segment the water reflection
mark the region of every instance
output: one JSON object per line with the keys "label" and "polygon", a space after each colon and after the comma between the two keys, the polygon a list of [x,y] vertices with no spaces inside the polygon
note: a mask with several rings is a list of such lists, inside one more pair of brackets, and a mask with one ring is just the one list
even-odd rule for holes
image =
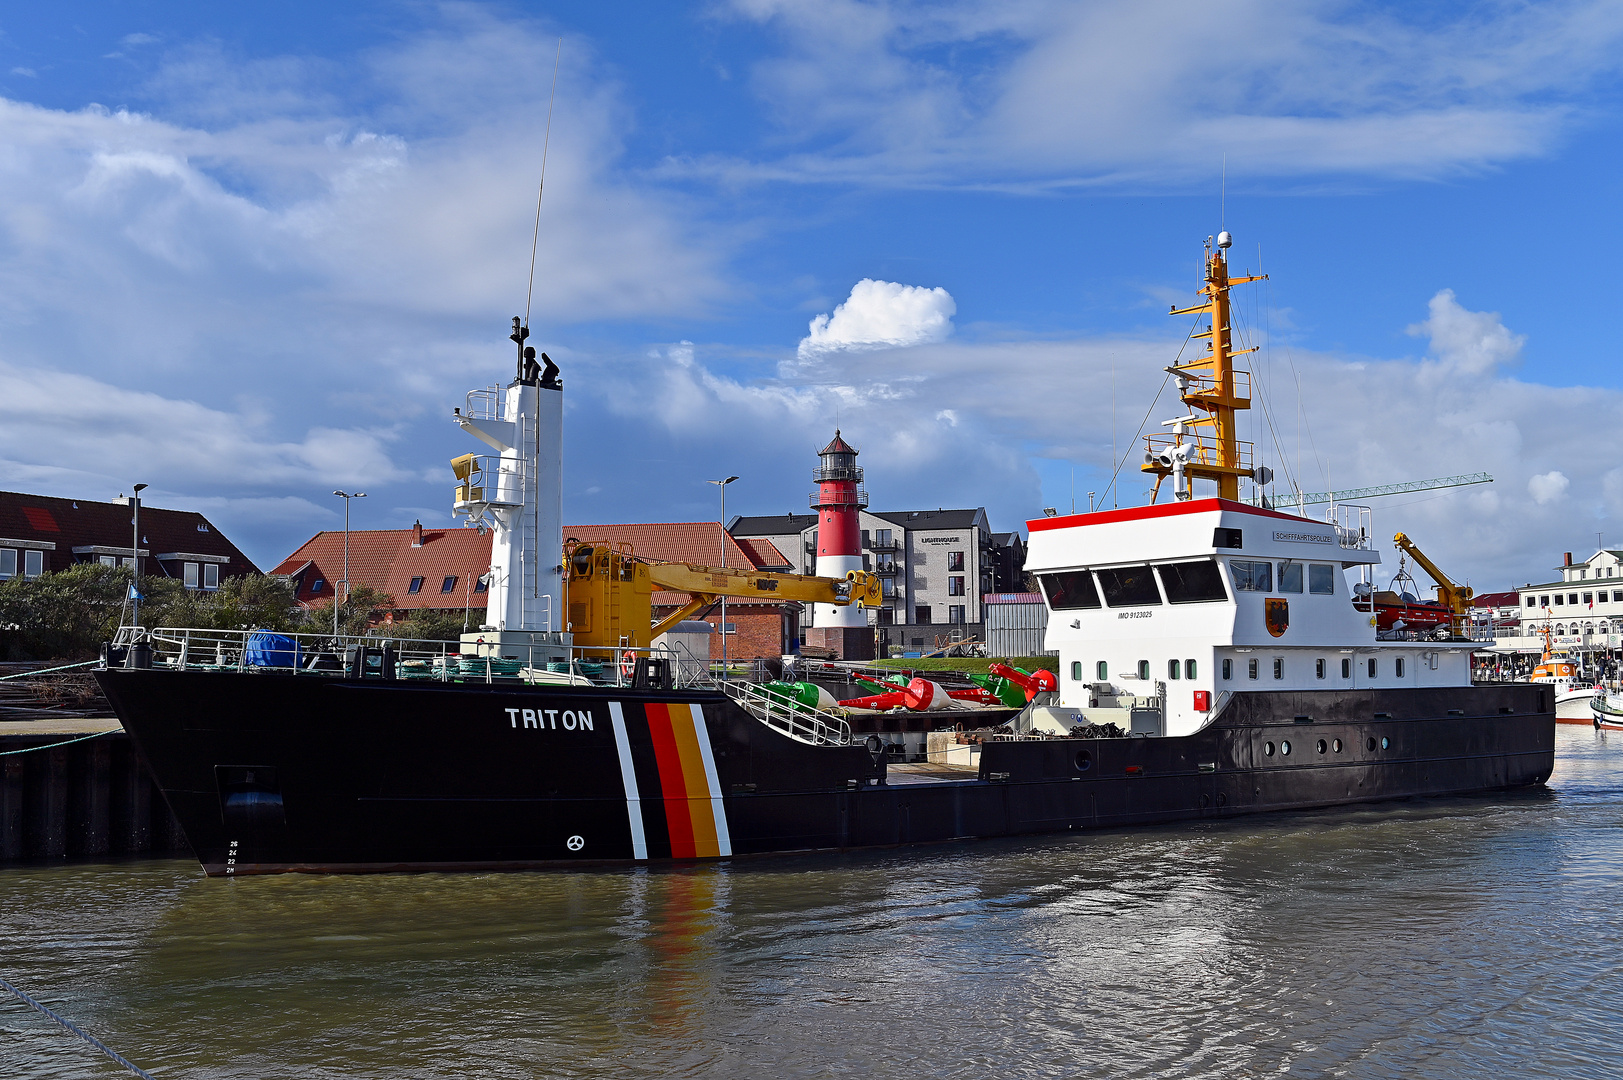
{"label": "water reflection", "polygon": [[[1137,832],[604,873],[203,879],[184,862],[38,868],[0,872],[4,970],[164,1077],[503,1077],[1056,1075],[1099,1076],[1598,1076],[1621,1047],[1600,997],[1619,980],[1612,902],[1623,874],[1614,839],[1623,820],[1623,741],[1572,728],[1561,731],[1557,772],[1547,793],[1409,803]],[[105,1067],[36,1016],[0,1010],[0,1075],[30,1077],[104,1077]]]}

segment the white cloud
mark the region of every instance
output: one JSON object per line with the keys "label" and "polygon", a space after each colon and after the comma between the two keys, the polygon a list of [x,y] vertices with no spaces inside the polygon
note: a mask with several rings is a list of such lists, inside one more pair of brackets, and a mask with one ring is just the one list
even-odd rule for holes
{"label": "white cloud", "polygon": [[36,71],[31,68],[18,66],[10,69],[10,74],[21,77],[32,78],[38,77]]}
{"label": "white cloud", "polygon": [[1560,471],[1553,470],[1547,473],[1532,476],[1527,483],[1527,490],[1537,505],[1545,505],[1555,501],[1565,495],[1570,485],[1570,479]]}
{"label": "white cloud", "polygon": [[1177,0],[1128,0],[1083,4],[1054,0],[973,0],[927,5],[885,0],[732,0],[733,13],[778,32],[782,53],[754,65],[753,85],[774,110],[793,149],[773,160],[673,162],[672,169],[720,172],[734,177],[867,182],[884,185],[997,185],[1035,186],[1206,182],[1226,152],[1231,178],[1336,175],[1430,178],[1542,153],[1572,130],[1583,114],[1572,102],[1592,81],[1615,71],[1623,12],[1604,0],[1471,11],[1451,20],[1390,7],[1328,0],[1242,0],[1217,7],[1190,6]]}
{"label": "white cloud", "polygon": [[848,298],[829,314],[818,314],[810,323],[808,336],[801,340],[798,351],[802,359],[840,350],[866,350],[903,347],[943,341],[951,334],[956,304],[946,289],[904,285],[865,278],[854,285]]}
{"label": "white cloud", "polygon": [[1503,324],[1498,312],[1469,312],[1458,303],[1452,289],[1442,289],[1429,302],[1430,319],[1407,327],[1408,334],[1429,336],[1431,351],[1450,372],[1469,376],[1486,375],[1513,364],[1519,358],[1526,336],[1511,333]]}

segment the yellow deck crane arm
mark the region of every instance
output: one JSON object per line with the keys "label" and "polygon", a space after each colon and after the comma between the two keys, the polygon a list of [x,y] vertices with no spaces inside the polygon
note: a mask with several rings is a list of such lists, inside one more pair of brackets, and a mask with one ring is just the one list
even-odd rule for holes
{"label": "yellow deck crane arm", "polygon": [[[842,579],[671,562],[649,562],[635,556],[629,545],[594,541],[570,541],[564,565],[567,575],[567,626],[577,647],[646,648],[653,638],[723,597],[878,607],[882,601],[882,579],[871,573],[851,571]],[[652,620],[652,594],[655,590],[688,594],[689,600],[656,624]]]}
{"label": "yellow deck crane arm", "polygon": [[653,626],[650,633],[655,637],[695,612],[723,598],[746,598],[831,604],[840,606],[857,603],[864,607],[878,607],[881,600],[881,578],[862,571],[850,571],[844,579],[728,568],[718,568],[686,563],[651,563],[649,569],[651,583],[656,589],[688,593],[692,600]]}
{"label": "yellow deck crane arm", "polygon": [[1468,586],[1457,585],[1418,548],[1406,534],[1399,532],[1394,537],[1395,545],[1419,564],[1436,583],[1437,599],[1451,614],[1450,632],[1453,637],[1463,637],[1475,591]]}

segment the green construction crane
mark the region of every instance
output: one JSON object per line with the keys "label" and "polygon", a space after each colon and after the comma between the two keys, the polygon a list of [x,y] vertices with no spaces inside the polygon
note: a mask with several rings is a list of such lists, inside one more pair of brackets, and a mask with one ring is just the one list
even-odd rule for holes
{"label": "green construction crane", "polygon": [[[1419,491],[1472,485],[1493,482],[1493,476],[1480,472],[1434,479],[1371,487],[1319,493],[1301,493],[1285,496],[1276,496],[1268,500],[1268,505],[1275,507],[1287,507],[1334,502],[1339,502]],[[1261,505],[1261,496],[1253,496],[1252,505]]]}

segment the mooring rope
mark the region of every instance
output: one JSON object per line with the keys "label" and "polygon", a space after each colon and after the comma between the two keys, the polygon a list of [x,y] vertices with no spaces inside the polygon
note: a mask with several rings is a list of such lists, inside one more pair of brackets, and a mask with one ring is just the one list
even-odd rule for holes
{"label": "mooring rope", "polygon": [[63,666],[33,670],[0,676],[0,681],[34,676],[54,672],[62,671],[99,664],[102,662],[98,659]]}
{"label": "mooring rope", "polygon": [[69,745],[110,734],[122,730],[120,727],[93,733],[57,743],[0,752],[0,756],[7,756],[48,749]]}
{"label": "mooring rope", "polygon": [[100,1051],[132,1073],[147,1080],[157,1080],[151,1074],[135,1065],[93,1036],[84,1031],[25,992],[3,979],[0,979],[0,986],[34,1009],[48,1017],[64,1028]]}

